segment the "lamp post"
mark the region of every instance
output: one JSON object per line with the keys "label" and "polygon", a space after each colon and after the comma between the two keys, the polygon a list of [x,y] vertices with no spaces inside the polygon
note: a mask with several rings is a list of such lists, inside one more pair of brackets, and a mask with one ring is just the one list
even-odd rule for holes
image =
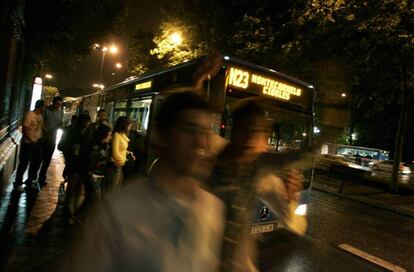
{"label": "lamp post", "polygon": [[99,82],[102,82],[102,73],[104,65],[105,59],[105,57],[107,53],[108,52],[112,54],[114,54],[118,53],[118,47],[114,45],[113,45],[109,47],[105,46],[100,46],[102,45],[96,43],[93,45],[94,49],[100,49],[101,47],[102,54],[101,63],[98,76]]}
{"label": "lamp post", "polygon": [[[115,68],[119,70],[124,66],[119,62],[118,61],[115,65]],[[115,79],[116,73],[114,72],[112,72],[111,83],[112,86],[113,84]]]}

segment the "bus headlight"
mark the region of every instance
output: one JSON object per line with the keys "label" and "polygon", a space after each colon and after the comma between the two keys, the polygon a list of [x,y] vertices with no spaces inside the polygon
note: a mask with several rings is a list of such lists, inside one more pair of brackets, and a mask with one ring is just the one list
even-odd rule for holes
{"label": "bus headlight", "polygon": [[305,216],[307,213],[307,204],[302,204],[300,205],[296,208],[295,213],[297,215]]}

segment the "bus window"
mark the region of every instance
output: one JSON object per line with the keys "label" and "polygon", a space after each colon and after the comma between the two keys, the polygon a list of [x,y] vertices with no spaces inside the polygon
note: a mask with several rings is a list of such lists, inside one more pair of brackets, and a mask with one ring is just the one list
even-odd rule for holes
{"label": "bus window", "polygon": [[122,101],[120,102],[115,102],[114,105],[112,116],[111,120],[113,125],[114,125],[117,119],[122,116],[127,116],[127,101]]}
{"label": "bus window", "polygon": [[131,102],[131,106],[130,117],[133,124],[134,124],[133,129],[134,129],[139,133],[143,135],[146,135],[148,128],[149,116],[150,108],[152,100],[150,99],[144,99],[142,100],[134,100]]}
{"label": "bus window", "polygon": [[[273,124],[272,130],[269,136],[268,143],[268,151],[273,152],[281,152],[300,149],[306,145],[304,141],[306,138],[309,125],[311,121],[295,113],[288,111],[284,111],[277,107],[269,104],[267,108],[267,117]],[[231,112],[233,103],[239,99],[237,98],[228,96],[226,99],[227,101],[224,112],[222,116],[223,121],[221,125],[220,134],[227,139],[229,139],[232,122],[229,113]]]}
{"label": "bus window", "polygon": [[301,149],[305,144],[304,142],[306,134],[306,131],[308,131],[306,123],[306,119],[280,112],[272,112],[271,115],[271,119],[274,120],[274,125],[268,142],[269,146],[269,151],[282,152]]}

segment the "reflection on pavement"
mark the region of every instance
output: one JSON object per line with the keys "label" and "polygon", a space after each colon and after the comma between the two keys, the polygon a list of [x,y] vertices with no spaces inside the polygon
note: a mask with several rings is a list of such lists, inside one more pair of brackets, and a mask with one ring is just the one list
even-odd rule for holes
{"label": "reflection on pavement", "polygon": [[24,232],[36,234],[38,230],[42,227],[43,223],[50,218],[56,207],[58,198],[58,191],[60,184],[63,179],[61,176],[63,164],[62,156],[56,151],[53,156],[52,161],[49,167],[47,179],[48,185],[39,192],[32,190],[23,192],[13,191],[12,180],[15,178],[12,176],[8,186],[2,197],[0,205],[0,221],[1,237],[3,238],[9,234]]}

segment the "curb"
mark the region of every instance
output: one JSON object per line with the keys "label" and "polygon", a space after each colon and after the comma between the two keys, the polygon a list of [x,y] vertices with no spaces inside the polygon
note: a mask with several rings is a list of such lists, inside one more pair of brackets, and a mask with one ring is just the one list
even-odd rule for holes
{"label": "curb", "polygon": [[385,210],[400,214],[409,217],[414,218],[414,209],[406,208],[407,207],[394,206],[387,204],[383,202],[370,199],[363,197],[356,196],[352,196],[341,193],[339,193],[335,190],[330,188],[330,187],[317,184],[313,184],[312,187],[313,189],[340,197],[344,198],[369,205],[375,207]]}

